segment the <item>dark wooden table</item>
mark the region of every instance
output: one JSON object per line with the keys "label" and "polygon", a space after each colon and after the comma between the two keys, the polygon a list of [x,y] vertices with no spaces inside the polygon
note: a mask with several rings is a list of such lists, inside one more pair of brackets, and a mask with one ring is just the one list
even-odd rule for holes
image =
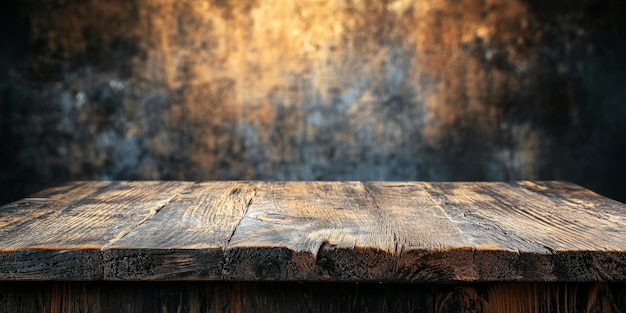
{"label": "dark wooden table", "polygon": [[154,182],[73,182],[47,190],[0,208],[0,312],[365,312],[626,312],[626,206],[567,182],[465,182],[449,183],[403,182]]}

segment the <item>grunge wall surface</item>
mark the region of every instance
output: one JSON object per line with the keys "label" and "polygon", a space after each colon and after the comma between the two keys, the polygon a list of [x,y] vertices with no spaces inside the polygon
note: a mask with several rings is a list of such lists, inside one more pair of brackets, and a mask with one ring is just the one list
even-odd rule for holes
{"label": "grunge wall surface", "polygon": [[534,0],[366,0],[362,1],[214,0],[30,0],[4,5],[0,59],[0,170],[1,201],[6,202],[60,181],[82,179],[165,179],[372,180],[470,180],[567,179],[625,202],[626,148],[626,11],[619,0],[538,1]]}

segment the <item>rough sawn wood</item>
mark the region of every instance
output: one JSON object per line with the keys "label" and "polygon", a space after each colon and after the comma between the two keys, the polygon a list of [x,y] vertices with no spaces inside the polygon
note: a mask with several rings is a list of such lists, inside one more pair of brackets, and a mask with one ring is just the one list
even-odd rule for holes
{"label": "rough sawn wood", "polygon": [[624,282],[626,276],[626,205],[600,196],[579,186],[563,182],[363,182],[273,182],[232,181],[220,182],[73,182],[43,191],[28,198],[0,207],[0,280],[122,280],[357,281],[413,282],[552,281],[578,282],[583,281]]}

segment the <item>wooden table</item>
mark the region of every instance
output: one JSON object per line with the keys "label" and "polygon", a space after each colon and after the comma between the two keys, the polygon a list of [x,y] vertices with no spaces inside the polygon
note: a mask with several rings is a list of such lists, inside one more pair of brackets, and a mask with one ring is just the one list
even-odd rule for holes
{"label": "wooden table", "polygon": [[147,181],[141,182],[74,182],[46,190],[0,208],[0,312],[291,312],[389,312],[626,312],[626,206],[567,182],[460,182],[456,183],[396,182],[260,182],[252,181],[212,182]]}

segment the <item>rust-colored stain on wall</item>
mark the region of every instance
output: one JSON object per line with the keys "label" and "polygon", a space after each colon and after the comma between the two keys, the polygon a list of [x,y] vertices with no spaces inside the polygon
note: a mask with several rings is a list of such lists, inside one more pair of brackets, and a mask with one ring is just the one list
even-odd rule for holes
{"label": "rust-colored stain on wall", "polygon": [[[568,6],[519,0],[321,1],[254,0],[244,1],[156,0],[110,1],[70,0],[66,1],[37,1],[17,8],[29,31],[29,54],[12,67],[4,99],[13,104],[5,120],[11,139],[30,138],[17,149],[13,160],[21,166],[3,181],[9,182],[25,171],[40,177],[40,183],[69,179],[274,179],[427,180],[578,179],[587,174],[567,174],[568,165],[597,163],[593,156],[566,159],[581,149],[566,141],[602,139],[600,145],[619,137],[624,128],[613,122],[607,138],[605,114],[595,119],[586,110],[600,101],[602,112],[617,108],[616,115],[626,116],[619,104],[626,97],[616,89],[610,99],[590,99],[598,87],[584,78],[597,69],[623,80],[622,72],[609,70],[596,58],[598,33],[608,37],[609,58],[623,67],[624,60],[611,40],[623,35],[623,24],[611,14],[619,3],[581,0]],[[583,143],[582,151],[598,147]],[[594,16],[586,12],[591,8],[601,12]]]}

